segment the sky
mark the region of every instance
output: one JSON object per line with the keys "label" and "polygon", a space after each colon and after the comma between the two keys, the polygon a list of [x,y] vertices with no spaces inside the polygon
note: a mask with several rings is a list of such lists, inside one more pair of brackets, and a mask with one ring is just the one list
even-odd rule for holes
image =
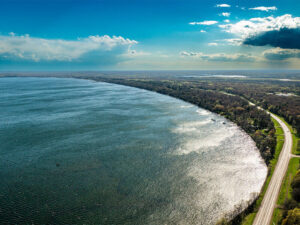
{"label": "sky", "polygon": [[159,0],[19,0],[0,0],[0,71],[27,71],[50,70],[56,71],[67,70],[202,70],[211,69],[215,70],[254,69],[300,69],[300,0]]}

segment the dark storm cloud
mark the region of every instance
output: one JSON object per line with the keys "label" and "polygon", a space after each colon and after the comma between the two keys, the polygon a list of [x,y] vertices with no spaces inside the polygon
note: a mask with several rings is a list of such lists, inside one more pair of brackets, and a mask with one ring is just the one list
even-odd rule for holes
{"label": "dark storm cloud", "polygon": [[253,36],[249,37],[244,40],[243,44],[247,45],[260,46],[270,45],[270,46],[283,48],[288,49],[300,49],[300,29],[298,28],[293,29],[287,28],[283,28],[279,30],[274,30],[266,32]]}

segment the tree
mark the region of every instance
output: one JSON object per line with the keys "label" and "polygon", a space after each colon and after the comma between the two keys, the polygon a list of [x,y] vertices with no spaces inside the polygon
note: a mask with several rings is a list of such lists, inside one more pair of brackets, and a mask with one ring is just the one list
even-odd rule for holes
{"label": "tree", "polygon": [[300,202],[300,170],[299,170],[293,180],[291,184],[292,190],[292,195],[294,199],[298,202]]}
{"label": "tree", "polygon": [[294,208],[296,209],[290,210],[288,211],[288,215],[284,220],[283,218],[282,225],[295,225],[300,224],[300,209],[298,208]]}

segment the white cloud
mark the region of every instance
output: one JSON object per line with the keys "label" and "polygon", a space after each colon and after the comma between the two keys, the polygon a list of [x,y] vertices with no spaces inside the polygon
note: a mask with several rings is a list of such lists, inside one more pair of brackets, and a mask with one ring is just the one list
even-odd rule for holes
{"label": "white cloud", "polygon": [[266,59],[271,60],[275,60],[280,61],[287,60],[291,58],[300,58],[300,50],[298,49],[287,49],[275,48],[271,48],[273,49],[269,49],[263,52],[263,55]]}
{"label": "white cloud", "polygon": [[230,5],[226,4],[217,4],[216,7],[227,8],[232,7]]}
{"label": "white cloud", "polygon": [[200,30],[201,33],[206,33],[206,31],[204,30]]}
{"label": "white cloud", "polygon": [[229,19],[225,19],[224,22],[226,23],[230,23],[230,20]]}
{"label": "white cloud", "polygon": [[90,36],[86,38],[82,38],[75,40],[47,39],[32,37],[25,35],[18,36],[12,33],[8,36],[0,35],[0,60],[22,60],[39,62],[37,61],[54,61],[67,62],[84,60],[90,53],[95,59],[99,56],[105,56],[105,54],[112,54],[121,55],[129,50],[132,45],[139,43],[134,40],[126,39],[120,36],[115,36],[111,37],[107,35],[101,36]]}
{"label": "white cloud", "polygon": [[242,20],[234,24],[229,24],[219,25],[220,28],[229,33],[230,33],[234,34],[243,38],[246,38],[250,36],[256,35],[262,32],[265,32],[275,30],[279,30],[283,28],[299,28],[300,26],[300,17],[293,17],[289,14],[286,14],[281,16],[275,17],[272,16],[266,17],[251,18],[250,20]]}
{"label": "white cloud", "polygon": [[218,23],[218,21],[203,21],[201,22],[191,22],[188,24],[193,25],[213,25]]}
{"label": "white cloud", "polygon": [[132,50],[129,48],[127,52],[125,52],[122,56],[134,58],[135,57],[139,57],[150,56],[151,54],[150,52],[140,51]]}
{"label": "white cloud", "polygon": [[268,12],[269,11],[273,11],[277,10],[277,7],[273,6],[271,7],[259,6],[261,7],[248,8],[251,10],[255,10]]}
{"label": "white cloud", "polygon": [[227,44],[235,46],[238,46],[242,44],[243,40],[239,38],[233,38],[229,39],[223,39],[223,42],[224,40]]}
{"label": "white cloud", "polygon": [[180,54],[181,56],[186,57],[190,57],[197,58],[201,60],[208,61],[227,62],[252,62],[256,60],[256,58],[255,57],[250,55],[251,54],[226,54],[222,53],[210,54],[205,54],[201,52],[192,52],[182,51]]}
{"label": "white cloud", "polygon": [[221,16],[228,17],[232,14],[228,12],[224,12],[220,14]]}
{"label": "white cloud", "polygon": [[213,43],[208,43],[208,46],[218,46],[218,43],[212,42]]}

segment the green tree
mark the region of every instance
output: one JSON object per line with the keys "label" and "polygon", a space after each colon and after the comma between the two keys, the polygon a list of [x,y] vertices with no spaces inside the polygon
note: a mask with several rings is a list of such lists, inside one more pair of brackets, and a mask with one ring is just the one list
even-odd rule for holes
{"label": "green tree", "polygon": [[299,225],[300,223],[300,208],[296,208],[292,210],[290,210],[288,211],[288,215],[284,220],[283,218],[282,225]]}

